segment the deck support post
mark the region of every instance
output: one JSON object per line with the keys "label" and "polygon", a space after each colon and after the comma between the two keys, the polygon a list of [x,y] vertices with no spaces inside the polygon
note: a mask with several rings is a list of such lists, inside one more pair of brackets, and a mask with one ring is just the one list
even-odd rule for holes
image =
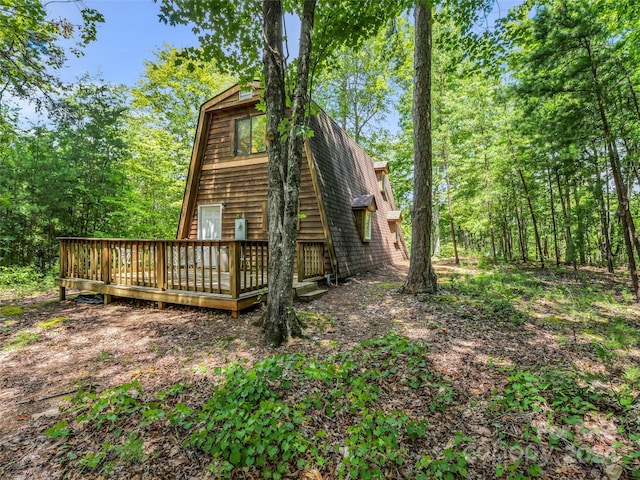
{"label": "deck support post", "polygon": [[241,260],[240,243],[237,241],[231,241],[229,244],[229,270],[230,292],[233,299],[238,299],[241,292],[240,264]]}
{"label": "deck support post", "polygon": [[156,253],[155,264],[156,270],[155,274],[156,278],[156,286],[158,289],[163,291],[166,290],[167,267],[167,263],[166,242],[159,241],[155,242],[154,246]]}
{"label": "deck support post", "polygon": [[[159,290],[164,291],[166,290],[167,268],[167,256],[166,243],[158,240],[154,245],[156,255],[155,262],[155,268],[156,286]],[[166,308],[166,302],[158,301],[157,303],[158,309],[162,309]]]}
{"label": "deck support post", "polygon": [[104,284],[111,284],[111,254],[109,241],[103,240],[101,243],[100,265],[101,273],[101,279]]}
{"label": "deck support post", "polygon": [[[111,258],[111,253],[110,242],[107,240],[103,240],[101,243],[100,264],[101,276],[102,282],[106,285],[111,284],[111,267],[112,263]],[[112,295],[108,294],[104,294],[103,297],[104,305],[109,305],[112,301]]]}
{"label": "deck support post", "polygon": [[304,245],[298,241],[296,245],[297,263],[297,281],[302,282],[305,276],[304,253]]}
{"label": "deck support post", "polygon": [[[59,270],[59,277],[62,279],[66,277],[67,261],[67,255],[66,244],[64,240],[60,239],[59,243],[60,247]],[[59,301],[63,301],[66,300],[66,287],[60,285],[59,292]]]}

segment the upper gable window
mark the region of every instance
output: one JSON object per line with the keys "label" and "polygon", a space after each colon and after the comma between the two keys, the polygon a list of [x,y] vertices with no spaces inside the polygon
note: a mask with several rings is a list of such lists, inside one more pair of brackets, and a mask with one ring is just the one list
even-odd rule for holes
{"label": "upper gable window", "polygon": [[250,89],[241,89],[239,92],[239,101],[248,100],[252,98],[253,96],[253,90],[249,88]]}
{"label": "upper gable window", "polygon": [[262,114],[254,116],[236,120],[235,129],[235,156],[249,155],[253,153],[266,152],[266,116]]}

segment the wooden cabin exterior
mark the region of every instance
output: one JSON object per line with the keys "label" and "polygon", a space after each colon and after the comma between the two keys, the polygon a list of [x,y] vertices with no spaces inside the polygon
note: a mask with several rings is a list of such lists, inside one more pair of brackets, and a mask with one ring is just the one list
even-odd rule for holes
{"label": "wooden cabin exterior", "polygon": [[[56,282],[63,300],[67,287],[103,293],[105,304],[114,296],[157,301],[159,306],[174,303],[230,310],[235,318],[242,310],[265,300],[268,294],[268,252],[271,247],[267,241],[267,158],[265,139],[265,116],[256,108],[260,100],[261,87],[257,82],[247,88],[234,86],[201,106],[176,240],[60,238],[60,272]],[[401,215],[395,208],[386,162],[375,163],[324,111],[310,119],[314,135],[305,142],[301,181],[296,266],[296,281],[343,278],[408,258],[400,227]]]}
{"label": "wooden cabin exterior", "polygon": [[[321,269],[315,268],[312,275],[343,278],[408,258],[400,227],[401,215],[396,210],[386,162],[376,163],[323,111],[311,118],[312,137],[305,142],[301,176],[297,259],[318,262],[316,256],[321,255]],[[261,98],[260,84],[255,82],[247,87],[234,86],[203,104],[201,108],[177,234],[178,239],[222,240],[226,239],[267,240],[267,155],[264,137],[265,115],[256,108]],[[243,230],[237,231],[238,222]]]}

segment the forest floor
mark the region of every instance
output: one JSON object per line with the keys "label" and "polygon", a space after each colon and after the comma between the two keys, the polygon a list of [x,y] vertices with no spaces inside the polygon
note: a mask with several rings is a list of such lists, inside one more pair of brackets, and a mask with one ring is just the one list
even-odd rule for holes
{"label": "forest floor", "polygon": [[436,263],[441,289],[437,295],[422,298],[398,294],[407,266],[388,268],[352,279],[311,304],[295,304],[299,317],[305,321],[308,335],[276,350],[265,345],[259,325],[260,308],[233,319],[225,312],[184,307],[156,308],[150,303],[119,300],[109,305],[57,301],[54,291],[20,299],[3,298],[0,307],[0,479],[113,478],[294,478],[316,480],[339,478],[511,478],[616,479],[640,476],[640,310],[629,294],[624,275],[610,275],[598,269],[548,270],[480,266],[471,262],[459,266],[443,261]]}

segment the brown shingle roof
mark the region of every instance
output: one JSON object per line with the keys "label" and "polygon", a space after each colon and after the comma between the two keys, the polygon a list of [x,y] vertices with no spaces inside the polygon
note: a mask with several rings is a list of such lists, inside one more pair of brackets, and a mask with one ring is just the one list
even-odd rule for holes
{"label": "brown shingle roof", "polygon": [[402,212],[399,210],[394,210],[392,211],[388,211],[387,214],[387,220],[392,221],[400,221],[402,218]]}
{"label": "brown shingle roof", "polygon": [[[320,114],[312,116],[310,121],[314,134],[309,140],[316,169],[321,198],[326,212],[329,232],[331,236],[338,265],[338,275],[343,278],[387,264],[398,262],[408,257],[403,241],[394,244],[387,219],[387,212],[393,209],[392,199],[384,199],[379,189],[374,167],[374,163],[367,153],[360,147],[322,110]],[[363,242],[357,229],[352,200],[372,196],[377,206],[377,211],[372,214],[372,238],[370,242]]]}
{"label": "brown shingle roof", "polygon": [[372,211],[376,211],[377,207],[374,195],[369,194],[360,195],[355,197],[351,200],[351,205],[352,209],[368,209]]}
{"label": "brown shingle roof", "polygon": [[386,161],[376,161],[378,162],[374,162],[374,169],[377,170],[381,170],[388,171],[388,162]]}

